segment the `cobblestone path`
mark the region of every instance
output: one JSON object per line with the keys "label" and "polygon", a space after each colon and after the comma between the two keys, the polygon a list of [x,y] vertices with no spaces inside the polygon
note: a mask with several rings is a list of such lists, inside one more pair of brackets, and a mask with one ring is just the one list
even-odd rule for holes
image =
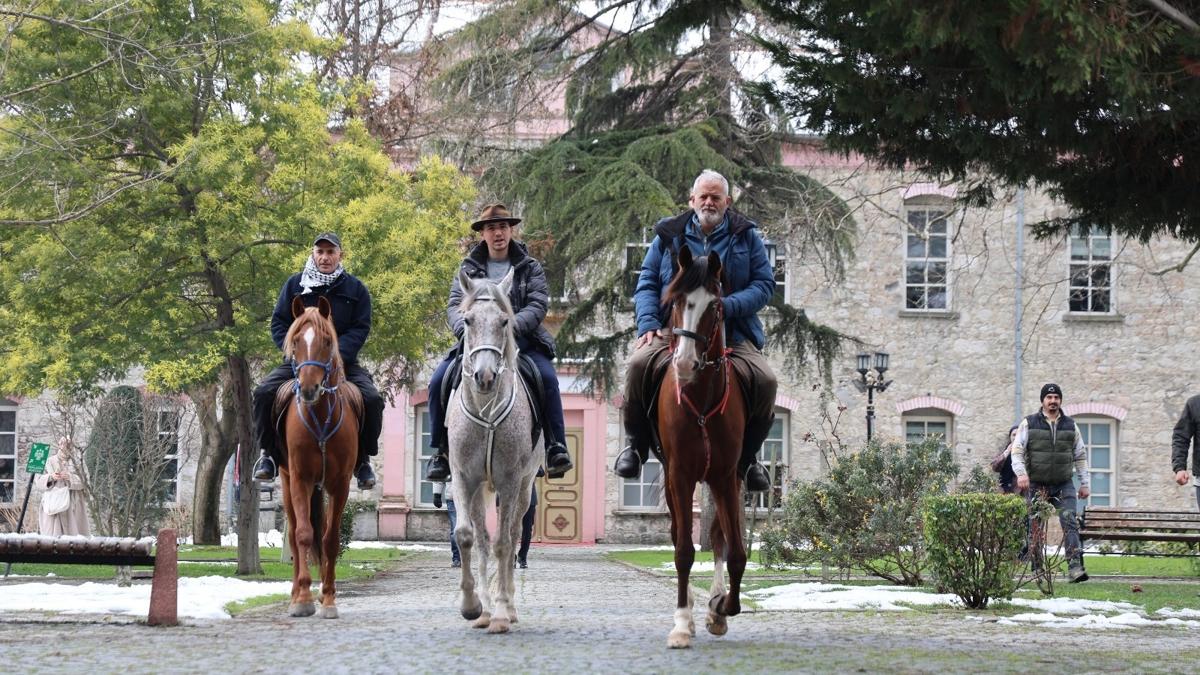
{"label": "cobblestone path", "polygon": [[0,617],[0,673],[195,673],[294,672],[371,673],[527,673],[531,672],[746,673],[858,671],[877,672],[1196,672],[1197,630],[1159,628],[1119,630],[1073,629],[1000,625],[989,615],[946,611],[868,612],[746,612],[730,620],[730,632],[720,639],[706,634],[697,611],[698,633],[691,651],[670,651],[664,647],[672,622],[674,581],[604,560],[602,548],[534,548],[528,570],[517,573],[519,622],[509,635],[490,635],[472,628],[457,614],[457,571],[448,567],[448,555],[421,553],[404,560],[396,570],[370,581],[342,584],[339,620],[290,619],[279,606],[259,609],[230,620],[196,623],[163,630],[133,623],[28,614]]}

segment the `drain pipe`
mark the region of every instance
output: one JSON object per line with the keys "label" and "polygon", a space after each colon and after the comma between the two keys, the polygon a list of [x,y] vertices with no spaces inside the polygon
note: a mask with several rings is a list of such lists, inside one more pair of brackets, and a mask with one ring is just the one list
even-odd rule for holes
{"label": "drain pipe", "polygon": [[1025,206],[1025,193],[1023,187],[1018,187],[1016,195],[1016,236],[1015,275],[1016,279],[1014,297],[1015,308],[1014,313],[1014,421],[1020,420],[1022,416],[1023,371],[1022,366],[1022,336],[1023,292],[1024,276],[1023,272],[1024,254]]}

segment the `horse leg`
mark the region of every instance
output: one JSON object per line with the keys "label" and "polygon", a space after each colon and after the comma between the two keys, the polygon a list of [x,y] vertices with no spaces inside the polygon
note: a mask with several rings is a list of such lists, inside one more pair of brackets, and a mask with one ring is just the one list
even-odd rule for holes
{"label": "horse leg", "polygon": [[330,619],[338,618],[339,614],[336,604],[336,581],[335,576],[336,564],[341,545],[340,538],[340,522],[348,499],[349,487],[349,479],[337,477],[327,483],[334,486],[327,498],[323,539],[319,544],[322,548],[321,565],[321,588],[319,617]]}
{"label": "horse leg", "polygon": [[292,556],[293,566],[293,581],[289,605],[289,609],[296,604],[298,597],[301,560],[296,541],[295,527],[296,519],[291,497],[289,473],[285,467],[280,469],[282,492],[282,499],[286,516],[287,542]]}
{"label": "horse leg", "polygon": [[295,617],[311,616],[316,610],[311,591],[311,576],[309,568],[309,553],[313,543],[313,531],[310,519],[310,505],[313,486],[304,484],[296,472],[290,476],[291,487],[290,491],[291,519],[289,526],[293,538],[294,570],[296,575],[292,600],[289,610],[289,615]]}
{"label": "horse leg", "polygon": [[520,520],[523,516],[530,500],[530,486],[526,485],[527,480],[521,479],[515,486],[507,485],[499,496],[497,539],[494,549],[494,557],[497,562],[496,582],[494,592],[494,600],[495,606],[488,629],[489,633],[508,633],[514,614],[511,610],[514,582],[513,564],[515,548],[515,542],[519,536]]}
{"label": "horse leg", "polygon": [[729,590],[723,597],[710,599],[710,609],[715,610],[717,614],[725,617],[734,616],[740,613],[740,585],[746,567],[747,559],[741,524],[741,504],[740,491],[736,477],[718,484],[712,491],[715,503],[716,519],[724,533],[725,555],[730,581]]}
{"label": "horse leg", "polygon": [[690,648],[694,622],[692,614],[692,604],[693,598],[689,581],[691,568],[694,561],[695,551],[692,539],[692,496],[695,490],[695,481],[667,477],[671,485],[669,497],[669,504],[673,522],[676,526],[674,546],[675,550],[675,564],[677,576],[677,605],[674,616],[674,629],[668,634],[668,648]]}
{"label": "horse leg", "polygon": [[712,544],[714,563],[714,575],[712,585],[710,589],[706,622],[706,628],[711,635],[723,635],[728,631],[726,617],[718,612],[715,605],[724,597],[726,593],[724,572],[727,553],[727,544],[724,531],[719,517],[714,517],[710,534],[710,540]]}
{"label": "horse leg", "polygon": [[[478,589],[481,612],[472,624],[473,628],[486,628],[490,625],[492,609],[492,600],[489,590],[488,559],[491,543],[486,521],[487,500],[488,492],[481,482],[469,499],[469,515],[477,538],[479,558],[477,571],[479,583]],[[463,564],[464,568],[468,565],[464,560]]]}
{"label": "horse leg", "polygon": [[475,543],[475,534],[474,521],[470,514],[473,497],[467,494],[464,481],[461,477],[451,484],[455,494],[455,503],[461,508],[454,533],[455,539],[460,551],[461,568],[460,587],[462,594],[460,612],[464,619],[471,621],[479,618],[482,612],[482,605],[475,591],[475,579],[471,570],[472,554]]}

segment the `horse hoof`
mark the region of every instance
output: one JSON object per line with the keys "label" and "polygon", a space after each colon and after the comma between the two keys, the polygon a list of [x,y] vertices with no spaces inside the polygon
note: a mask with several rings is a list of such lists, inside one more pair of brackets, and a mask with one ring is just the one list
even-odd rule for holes
{"label": "horse hoof", "polygon": [[488,633],[493,634],[507,633],[510,629],[510,623],[507,619],[496,617],[491,620],[488,626],[487,631]]}
{"label": "horse hoof", "polygon": [[726,634],[728,630],[728,625],[725,617],[710,611],[707,616],[706,625],[706,629],[711,635],[722,636]]}
{"label": "horse hoof", "polygon": [[320,618],[331,619],[335,619],[339,618],[339,613],[337,608],[335,605],[321,606],[318,613]]}
{"label": "horse hoof", "polygon": [[518,621],[516,610],[510,608],[509,613],[509,622],[513,624],[517,623]]}
{"label": "horse hoof", "polygon": [[668,637],[667,646],[671,649],[683,649],[690,648],[691,644],[691,637],[687,631],[673,630]]}
{"label": "horse hoof", "polygon": [[472,621],[478,619],[482,614],[482,604],[478,602],[475,606],[468,608],[464,608],[461,610],[461,614],[465,620]]}
{"label": "horse hoof", "polygon": [[694,637],[696,635],[695,622],[689,620],[688,625],[689,634]]}
{"label": "horse hoof", "polygon": [[316,607],[315,603],[310,601],[311,602],[295,603],[289,605],[288,614],[293,617],[303,617],[312,616],[316,611]]}
{"label": "horse hoof", "polygon": [[472,624],[472,628],[489,628],[491,621],[491,614],[488,612],[482,612]]}

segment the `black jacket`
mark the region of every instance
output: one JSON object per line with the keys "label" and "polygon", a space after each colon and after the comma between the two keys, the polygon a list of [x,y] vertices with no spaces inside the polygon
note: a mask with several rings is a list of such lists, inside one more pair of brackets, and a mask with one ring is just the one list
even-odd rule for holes
{"label": "black jacket", "polygon": [[[549,305],[549,290],[545,273],[539,261],[529,255],[526,245],[517,241],[509,241],[509,260],[514,270],[513,282],[509,296],[515,315],[514,333],[520,349],[540,348],[549,358],[554,358],[556,352],[555,341],[542,324]],[[460,269],[473,279],[487,279],[488,246],[486,242],[479,242],[461,263]],[[458,309],[463,296],[457,274],[452,281],[447,311],[449,323],[455,335],[461,343],[464,330],[464,320]]]}
{"label": "black jacket", "polygon": [[1189,449],[1193,450],[1191,472],[1194,477],[1200,475],[1200,448],[1193,448],[1194,442],[1200,441],[1200,394],[1187,399],[1183,413],[1174,427],[1172,449],[1172,472],[1187,470],[1187,458]]}
{"label": "black jacket", "polygon": [[289,278],[282,287],[271,321],[271,332],[275,343],[282,351],[284,338],[293,321],[291,305],[294,297],[300,296],[306,306],[316,306],[320,297],[326,297],[331,304],[333,321],[338,334],[339,350],[345,365],[353,365],[357,363],[358,354],[366,341],[370,332],[372,312],[370,293],[362,282],[345,271],[332,285],[314,287],[310,293],[304,294],[300,281],[302,274],[298,273]]}

